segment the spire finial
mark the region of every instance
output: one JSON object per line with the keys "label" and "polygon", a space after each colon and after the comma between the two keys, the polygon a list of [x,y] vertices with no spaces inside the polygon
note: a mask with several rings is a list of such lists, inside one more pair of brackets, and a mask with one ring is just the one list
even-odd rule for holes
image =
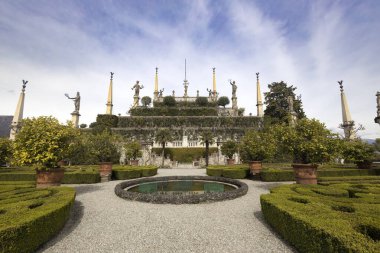
{"label": "spire finial", "polygon": [[339,81],[338,82],[340,87],[340,91],[343,92],[344,91],[343,86],[343,80]]}
{"label": "spire finial", "polygon": [[186,73],[187,75],[186,62],[186,57],[185,60],[185,80],[187,80]]}
{"label": "spire finial", "polygon": [[111,77],[110,80],[114,80],[113,79],[114,72],[110,72]]}
{"label": "spire finial", "polygon": [[26,84],[29,82],[25,80],[22,80],[23,83],[22,88],[22,92],[24,92],[26,87]]}
{"label": "spire finial", "polygon": [[158,74],[158,67],[156,67],[155,70],[156,70],[156,74]]}
{"label": "spire finial", "polygon": [[257,81],[258,83],[259,80],[259,72],[256,73]]}

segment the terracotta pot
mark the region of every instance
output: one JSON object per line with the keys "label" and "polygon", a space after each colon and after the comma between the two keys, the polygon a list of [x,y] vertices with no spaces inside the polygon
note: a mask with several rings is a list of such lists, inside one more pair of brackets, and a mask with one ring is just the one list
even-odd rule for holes
{"label": "terracotta pot", "polygon": [[130,160],[130,165],[133,166],[138,166],[139,162],[139,160]]}
{"label": "terracotta pot", "polygon": [[317,169],[318,165],[310,164],[292,164],[293,170],[294,168],[296,183],[299,184],[317,184]]}
{"label": "terracotta pot", "polygon": [[250,161],[249,163],[250,173],[253,175],[260,174],[262,169],[262,162],[260,161]]}
{"label": "terracotta pot", "polygon": [[64,175],[64,169],[60,168],[52,168],[54,169],[49,169],[45,171],[39,170],[36,171],[36,176],[37,174],[36,180],[37,184],[36,187],[39,188],[44,188],[54,186],[60,186],[61,183]]}
{"label": "terracotta pot", "polygon": [[227,159],[227,164],[230,165],[234,165],[235,163],[235,159]]}
{"label": "terracotta pot", "polygon": [[99,168],[99,172],[101,177],[106,177],[112,174],[112,162],[101,162]]}
{"label": "terracotta pot", "polygon": [[359,170],[360,169],[371,169],[372,163],[371,161],[365,161],[361,162],[357,162],[356,164]]}

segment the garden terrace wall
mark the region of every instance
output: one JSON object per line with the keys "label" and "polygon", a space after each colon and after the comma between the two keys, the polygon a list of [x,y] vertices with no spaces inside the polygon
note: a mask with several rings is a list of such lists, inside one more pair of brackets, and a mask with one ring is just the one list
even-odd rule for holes
{"label": "garden terrace wall", "polygon": [[64,225],[69,216],[75,197],[75,193],[74,189],[66,187],[57,187],[45,189],[40,189],[15,186],[0,186],[0,252],[33,252],[41,245],[53,237]]}
{"label": "garden terrace wall", "polygon": [[328,186],[314,185],[294,185],[285,185],[272,189],[270,194],[262,195],[260,200],[263,214],[265,219],[282,237],[296,248],[300,252],[380,252],[380,221],[378,218],[380,214],[380,206],[378,201],[380,190],[380,185],[352,184],[336,184]]}
{"label": "garden terrace wall", "polygon": [[159,115],[166,116],[217,116],[218,112],[217,108],[207,107],[156,107],[150,108],[139,107],[131,109],[130,110],[129,112],[131,116],[161,116]]}

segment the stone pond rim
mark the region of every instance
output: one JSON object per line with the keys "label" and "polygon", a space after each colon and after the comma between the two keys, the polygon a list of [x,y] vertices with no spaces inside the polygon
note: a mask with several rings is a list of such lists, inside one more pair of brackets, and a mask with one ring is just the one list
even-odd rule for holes
{"label": "stone pond rim", "polygon": [[[248,190],[248,185],[238,180],[220,177],[200,176],[169,176],[167,177],[161,177],[145,178],[127,181],[120,183],[115,187],[115,194],[124,199],[159,204],[195,204],[205,202],[213,202],[234,199],[245,195]],[[132,192],[124,190],[125,188],[144,183],[164,181],[191,181],[189,180],[204,181],[210,181],[230,184],[235,186],[238,188],[233,190],[224,192],[215,192],[190,195],[175,195],[152,193],[149,194],[145,193]]]}

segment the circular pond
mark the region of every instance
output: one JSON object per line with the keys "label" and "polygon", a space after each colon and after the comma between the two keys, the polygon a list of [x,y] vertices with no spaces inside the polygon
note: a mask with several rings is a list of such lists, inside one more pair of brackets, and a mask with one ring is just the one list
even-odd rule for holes
{"label": "circular pond", "polygon": [[168,177],[162,177],[146,178],[122,182],[115,187],[115,193],[120,197],[126,199],[154,203],[193,204],[203,202],[211,202],[237,198],[246,194],[248,190],[248,186],[244,183],[237,180],[219,177],[197,176],[172,176]]}

